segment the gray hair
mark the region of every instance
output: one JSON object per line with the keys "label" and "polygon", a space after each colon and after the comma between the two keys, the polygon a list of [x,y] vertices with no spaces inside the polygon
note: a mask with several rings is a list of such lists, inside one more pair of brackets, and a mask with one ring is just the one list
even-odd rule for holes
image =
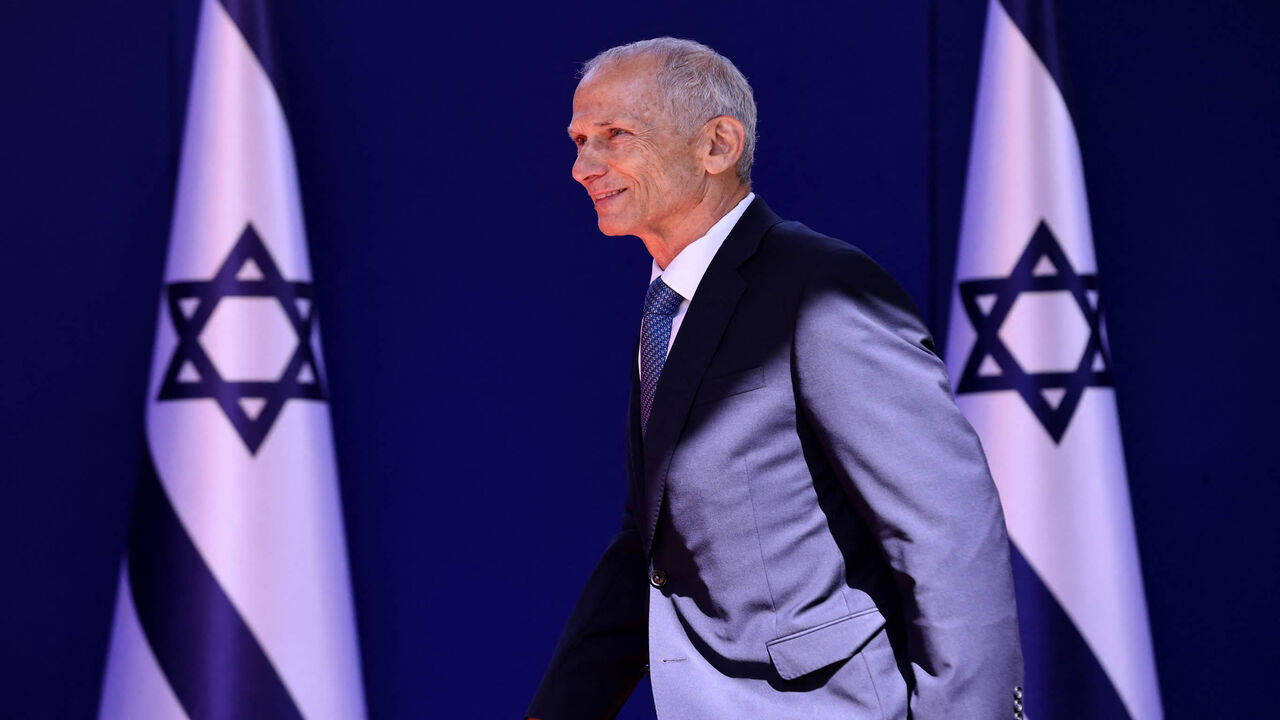
{"label": "gray hair", "polygon": [[602,52],[583,64],[578,77],[583,78],[603,65],[644,56],[656,56],[662,63],[656,79],[669,110],[682,130],[689,133],[712,118],[722,115],[734,117],[745,127],[745,141],[743,151],[736,168],[737,176],[744,184],[749,185],[756,141],[757,112],[752,90],[746,78],[731,61],[704,45],[690,40],[660,37],[614,47]]}

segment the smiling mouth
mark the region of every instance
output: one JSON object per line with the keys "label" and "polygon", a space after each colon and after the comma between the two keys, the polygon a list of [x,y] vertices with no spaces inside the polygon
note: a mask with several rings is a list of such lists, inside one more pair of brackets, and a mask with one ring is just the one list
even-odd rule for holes
{"label": "smiling mouth", "polygon": [[618,195],[625,192],[626,188],[616,190],[607,192],[599,195],[593,196],[593,202],[598,203]]}

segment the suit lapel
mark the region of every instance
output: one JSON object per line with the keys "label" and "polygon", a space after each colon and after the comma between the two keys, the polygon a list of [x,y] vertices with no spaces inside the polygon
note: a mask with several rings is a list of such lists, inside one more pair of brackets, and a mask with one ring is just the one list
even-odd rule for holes
{"label": "suit lapel", "polygon": [[641,524],[639,519],[641,510],[643,494],[643,439],[640,418],[640,396],[641,392],[638,369],[639,341],[638,336],[636,346],[631,355],[631,390],[628,411],[627,436],[626,437],[628,496],[629,505],[636,514],[637,525]]}
{"label": "suit lapel", "polygon": [[[646,554],[651,553],[670,463],[697,389],[747,284],[738,271],[739,266],[754,254],[764,234],[780,220],[758,196],[748,207],[714,257],[701,281],[685,316],[660,378],[643,443],[642,467],[645,521],[643,525]],[[638,395],[638,381],[633,387],[633,406]]]}

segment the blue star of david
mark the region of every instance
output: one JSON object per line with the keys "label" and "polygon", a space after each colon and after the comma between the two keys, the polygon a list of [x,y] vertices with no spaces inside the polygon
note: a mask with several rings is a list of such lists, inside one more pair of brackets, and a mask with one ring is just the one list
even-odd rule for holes
{"label": "blue star of david", "polygon": [[[1090,290],[1096,296],[1098,285],[1097,275],[1077,273],[1046,223],[1041,221],[1009,277],[962,281],[958,286],[963,306],[978,336],[965,364],[956,394],[1013,390],[1019,394],[1056,444],[1062,440],[1086,388],[1111,386],[1110,360],[1100,332],[1101,306],[1090,301]],[[1026,372],[999,336],[999,332],[1020,293],[1068,291],[1086,320],[1089,336],[1082,356],[1075,369],[1067,372]],[[1000,374],[979,373],[987,357],[994,361]],[[1056,273],[1036,273],[1046,259]],[[1061,398],[1055,407],[1046,396],[1061,391]],[[984,310],[978,298],[993,298],[988,311]]]}
{"label": "blue star of david", "polygon": [[[256,454],[288,399],[325,400],[310,339],[314,322],[312,283],[286,281],[252,224],[248,224],[221,266],[210,280],[169,283],[167,287],[167,302],[178,342],[165,374],[157,400],[166,401],[201,399],[214,399],[251,453]],[[274,381],[231,381],[224,379],[200,342],[199,337],[220,300],[228,297],[268,297],[278,300],[297,337],[297,343],[281,377]],[[245,408],[245,400],[262,406],[254,415]],[[256,265],[258,273],[244,272]]]}

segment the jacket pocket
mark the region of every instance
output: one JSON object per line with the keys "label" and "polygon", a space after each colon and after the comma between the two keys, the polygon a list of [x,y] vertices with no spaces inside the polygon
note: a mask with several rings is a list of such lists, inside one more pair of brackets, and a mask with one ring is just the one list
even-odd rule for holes
{"label": "jacket pocket", "polygon": [[874,607],[769,641],[765,643],[771,660],[776,670],[783,679],[791,680],[836,662],[854,656],[886,623],[879,610]]}
{"label": "jacket pocket", "polygon": [[695,396],[693,404],[698,405],[729,396],[743,393],[763,387],[765,383],[764,374],[761,368],[757,367],[721,376],[707,379],[702,382]]}

